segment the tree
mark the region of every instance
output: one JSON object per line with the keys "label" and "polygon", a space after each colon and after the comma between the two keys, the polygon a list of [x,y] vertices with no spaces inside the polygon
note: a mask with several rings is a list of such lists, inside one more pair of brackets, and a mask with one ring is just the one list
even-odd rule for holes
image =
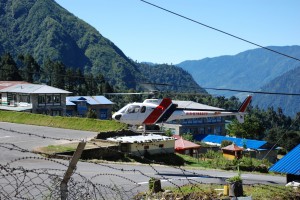
{"label": "tree", "polygon": [[229,140],[223,140],[221,143],[221,148],[224,147],[228,146],[232,144],[233,144],[233,142]]}
{"label": "tree", "polygon": [[229,135],[238,137],[242,138],[255,139],[260,139],[263,137],[265,129],[261,120],[262,119],[260,119],[253,115],[246,115],[245,118],[245,122],[243,123],[239,123],[236,119],[232,121],[233,122],[229,124],[227,128],[229,133]]}
{"label": "tree", "polygon": [[76,81],[75,72],[72,68],[68,68],[66,69],[65,82],[65,89],[68,91],[75,93]]}
{"label": "tree", "polygon": [[21,75],[20,75],[18,70],[17,65],[10,53],[5,53],[2,57],[1,55],[0,64],[0,80],[7,81],[21,81],[22,79]]}
{"label": "tree", "polygon": [[18,56],[19,59],[22,63],[21,69],[21,73],[23,80],[31,83],[36,82],[39,80],[40,76],[40,67],[39,65],[31,55],[27,54],[25,56],[21,55]]}
{"label": "tree", "polygon": [[59,61],[54,61],[56,62],[53,62],[52,80],[52,84],[51,85],[58,88],[64,89],[65,85],[65,78],[64,80],[66,72],[65,69],[66,68],[64,64],[63,63]]}

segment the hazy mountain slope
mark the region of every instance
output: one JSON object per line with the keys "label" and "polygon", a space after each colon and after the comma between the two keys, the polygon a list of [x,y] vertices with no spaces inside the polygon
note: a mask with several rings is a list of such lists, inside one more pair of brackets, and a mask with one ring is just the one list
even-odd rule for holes
{"label": "hazy mountain slope", "polygon": [[[280,107],[282,108],[284,113],[290,116],[294,116],[298,113],[296,112],[300,112],[300,96],[294,96],[272,95],[254,95],[252,103],[253,105],[257,105],[261,108],[265,109],[269,107],[273,107],[276,108]],[[261,89],[261,91],[279,92],[288,93],[296,93],[300,94],[300,63],[299,63],[297,68],[291,70],[269,82],[268,84],[264,85]]]}
{"label": "hazy mountain slope", "polygon": [[[257,90],[264,85],[275,78],[292,69],[299,66],[299,62],[263,49],[256,49],[243,52],[233,56],[223,56],[212,58],[207,58],[196,61],[185,61],[179,64],[178,65],[192,74],[197,83],[203,87],[231,88],[235,89],[252,90]],[[299,58],[300,58],[300,46],[290,46],[280,47],[272,46],[271,49]],[[219,92],[219,94],[228,94],[229,93]],[[230,95],[234,95],[232,92]]]}

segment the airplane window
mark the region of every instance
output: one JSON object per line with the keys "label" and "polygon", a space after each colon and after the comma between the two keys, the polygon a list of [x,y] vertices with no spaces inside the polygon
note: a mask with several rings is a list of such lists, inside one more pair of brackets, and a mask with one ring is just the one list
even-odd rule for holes
{"label": "airplane window", "polygon": [[137,113],[139,112],[140,108],[139,106],[138,106],[134,108],[134,112]]}
{"label": "airplane window", "polygon": [[140,108],[140,106],[130,106],[127,111],[129,113],[135,113],[139,112]]}
{"label": "airplane window", "polygon": [[142,106],[141,111],[141,113],[145,113],[146,109],[146,106]]}

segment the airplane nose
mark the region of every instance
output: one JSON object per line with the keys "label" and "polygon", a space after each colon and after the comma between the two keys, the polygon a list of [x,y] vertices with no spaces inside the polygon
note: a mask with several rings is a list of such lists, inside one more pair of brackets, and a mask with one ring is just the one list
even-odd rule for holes
{"label": "airplane nose", "polygon": [[116,114],[118,115],[114,115],[113,118],[114,119],[119,121],[120,120],[122,115],[120,114]]}

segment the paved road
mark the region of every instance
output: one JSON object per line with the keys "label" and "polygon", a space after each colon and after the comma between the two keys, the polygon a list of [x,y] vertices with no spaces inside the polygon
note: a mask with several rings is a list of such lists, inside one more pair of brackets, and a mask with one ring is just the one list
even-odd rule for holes
{"label": "paved road", "polygon": [[[53,144],[59,144],[71,142],[63,139],[75,139],[73,140],[89,139],[95,137],[97,133],[95,132],[82,131],[66,129],[55,128],[39,126],[18,124],[2,122],[0,122],[0,143],[9,143],[17,145],[19,147],[29,150],[33,150],[38,147],[47,146]],[[4,163],[21,156],[20,153],[11,151],[12,152],[4,153],[0,148],[0,163]],[[45,136],[45,138],[42,137]]]}
{"label": "paved road", "polygon": [[[213,183],[224,184],[226,178],[236,175],[236,172],[231,172],[216,170],[186,170],[179,168],[155,165],[125,164],[118,164],[106,163],[94,164],[86,162],[79,162],[77,171],[82,177],[78,175],[73,175],[81,179],[83,177],[95,184],[99,184],[114,187],[121,187],[125,190],[135,193],[146,190],[148,186],[148,180],[152,177],[161,178],[163,186],[177,186],[189,183]],[[66,140],[60,140],[38,137],[36,136],[44,136],[56,138],[69,138],[73,139],[90,138],[94,137],[97,133],[45,127],[7,123],[0,122],[0,164],[4,165],[9,163],[11,167],[17,167],[21,166],[27,169],[46,169],[48,172],[55,169],[66,170],[66,165],[68,165],[68,161],[58,160],[48,160],[36,159],[43,158],[31,153],[26,153],[14,148],[9,149],[11,143],[19,147],[31,150],[37,147],[66,142]],[[243,173],[242,177],[245,184],[270,184],[281,185],[285,184],[285,177],[279,176],[275,176],[247,173]],[[28,136],[29,133],[37,135]],[[31,158],[33,155],[35,158]]]}

